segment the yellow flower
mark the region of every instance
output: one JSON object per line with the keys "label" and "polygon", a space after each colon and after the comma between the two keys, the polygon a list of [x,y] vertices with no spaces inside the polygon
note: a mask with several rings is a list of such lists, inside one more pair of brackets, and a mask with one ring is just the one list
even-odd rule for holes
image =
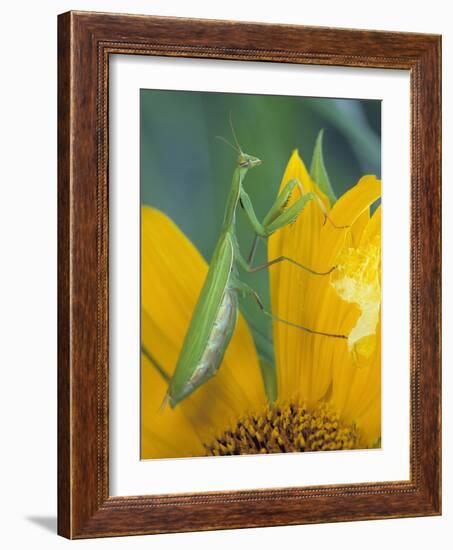
{"label": "yellow flower", "polygon": [[[361,433],[361,445],[371,446],[380,438],[381,371],[380,366],[380,331],[376,329],[376,344],[365,369],[358,369],[354,357],[343,340],[301,333],[274,322],[274,344],[276,353],[279,399],[290,401],[300,399],[312,406],[326,399],[340,419],[357,427]],[[344,257],[345,251],[380,237],[380,207],[371,218],[369,207],[380,197],[381,189],[380,181],[373,176],[364,176],[330,208],[329,202],[310,177],[297,151],[294,151],[286,169],[281,188],[292,178],[298,178],[303,184],[305,192],[314,191],[323,202],[331,221],[326,220],[322,211],[316,201],[311,201],[294,224],[274,234],[269,241],[269,259],[284,255],[321,272],[328,270]],[[317,330],[337,334],[350,335],[362,313],[356,302],[348,303],[340,297],[332,283],[337,276],[336,269],[330,277],[313,276],[290,264],[281,263],[279,269],[270,270],[272,309],[277,316]],[[350,226],[346,229],[336,228],[331,222],[338,226]]]}
{"label": "yellow flower", "polygon": [[[380,437],[380,330],[375,329],[376,342],[364,368],[357,368],[349,349],[347,341],[309,334],[280,323],[274,323],[274,342],[278,383],[278,399],[272,407],[267,403],[259,363],[251,335],[243,318],[239,316],[237,327],[218,374],[176,407],[159,409],[168,384],[153,364],[148,354],[142,353],[141,405],[142,409],[141,458],[172,457],[371,447]],[[207,268],[206,263],[194,246],[168,217],[154,208],[142,207],[142,345],[162,367],[172,374]],[[380,223],[376,212],[370,220],[369,206],[380,197],[380,182],[371,176],[364,177],[330,209],[329,202],[310,178],[296,150],[290,159],[281,184],[297,176],[307,191],[313,190],[318,194],[336,225],[348,225],[350,229],[337,229],[327,220],[315,200],[310,202],[295,223],[272,236],[269,243],[269,258],[285,255],[318,271],[328,271],[349,248],[367,242],[380,235]],[[272,313],[277,316],[321,331],[349,335],[366,308],[356,295],[349,301],[343,300],[334,287],[335,278],[312,275],[284,262],[270,268]]]}

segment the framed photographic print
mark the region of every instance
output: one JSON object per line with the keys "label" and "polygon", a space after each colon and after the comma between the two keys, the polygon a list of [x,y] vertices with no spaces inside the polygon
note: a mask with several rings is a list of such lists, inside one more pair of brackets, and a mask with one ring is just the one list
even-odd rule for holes
{"label": "framed photographic print", "polygon": [[77,12],[59,15],[59,534],[77,538],[432,515],[440,514],[440,272],[441,136],[440,37],[431,35]]}

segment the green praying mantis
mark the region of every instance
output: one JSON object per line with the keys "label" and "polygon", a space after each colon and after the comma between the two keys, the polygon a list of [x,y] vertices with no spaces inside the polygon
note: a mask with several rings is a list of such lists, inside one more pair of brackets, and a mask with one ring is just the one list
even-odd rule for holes
{"label": "green praying mantis", "polygon": [[[286,256],[280,256],[257,266],[252,265],[257,245],[260,239],[267,239],[274,233],[294,222],[310,201],[315,200],[324,213],[324,224],[327,219],[338,228],[330,219],[322,202],[313,192],[304,192],[301,182],[296,179],[289,180],[279,194],[262,222],[258,220],[250,198],[244,188],[244,181],[249,170],[261,165],[261,159],[243,152],[233,130],[233,134],[237,148],[230,144],[238,153],[237,163],[233,173],[231,187],[227,200],[221,232],[214,250],[207,274],[186,333],[173,375],[170,379],[158,365],[159,370],[168,381],[169,385],[162,406],[168,403],[174,408],[217,373],[219,369],[235,329],[238,313],[238,296],[250,296],[255,299],[262,312],[273,320],[312,334],[335,338],[346,339],[345,335],[322,332],[280,318],[267,311],[257,293],[240,279],[240,270],[252,273],[265,269],[282,262],[288,262],[315,276],[325,276],[330,274],[335,267],[326,272],[318,272],[307,267]],[[242,207],[255,234],[252,249],[247,259],[242,255],[236,236],[236,216],[238,205]],[[291,206],[287,206],[290,198],[296,187],[301,195]],[[155,363],[149,353],[144,349],[145,354]]]}

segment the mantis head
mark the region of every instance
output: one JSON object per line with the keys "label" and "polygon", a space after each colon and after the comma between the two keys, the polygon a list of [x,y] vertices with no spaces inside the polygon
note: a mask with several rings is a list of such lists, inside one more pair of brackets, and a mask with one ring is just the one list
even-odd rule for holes
{"label": "mantis head", "polygon": [[216,136],[238,152],[239,156],[238,155],[237,165],[241,168],[248,169],[253,168],[260,165],[262,161],[256,157],[243,152],[236,135],[232,121],[231,110],[230,113],[230,124],[234,140],[236,145],[234,145],[222,136]]}
{"label": "mantis head", "polygon": [[248,154],[244,153],[241,151],[238,158],[238,164],[240,167],[250,169],[248,168],[253,168],[260,165],[262,161],[258,158]]}

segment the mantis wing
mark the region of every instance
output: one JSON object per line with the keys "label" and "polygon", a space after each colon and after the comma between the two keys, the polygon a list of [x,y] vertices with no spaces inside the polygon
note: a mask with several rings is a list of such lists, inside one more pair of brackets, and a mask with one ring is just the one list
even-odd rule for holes
{"label": "mantis wing", "polygon": [[192,316],[169,388],[169,393],[171,401],[175,402],[179,401],[185,387],[198,365],[208,343],[229,279],[233,262],[233,246],[231,237],[227,232],[219,241],[214,252],[206,278]]}

